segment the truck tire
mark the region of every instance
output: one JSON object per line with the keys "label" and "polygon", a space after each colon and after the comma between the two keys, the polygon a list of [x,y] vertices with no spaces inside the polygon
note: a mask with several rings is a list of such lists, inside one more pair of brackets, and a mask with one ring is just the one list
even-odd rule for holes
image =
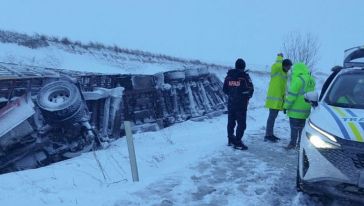
{"label": "truck tire", "polygon": [[200,76],[199,71],[200,70],[194,69],[187,69],[186,71],[185,69],[185,74],[186,78],[192,79],[197,78]]}
{"label": "truck tire", "polygon": [[182,81],[186,78],[185,71],[170,71],[165,73],[165,78],[168,82],[169,79],[169,81],[173,81],[177,80],[178,81]]}
{"label": "truck tire", "polygon": [[147,90],[154,89],[156,85],[155,82],[154,77],[149,75],[134,75],[133,77],[132,75],[132,79],[133,89],[136,90]]}
{"label": "truck tire", "polygon": [[59,120],[60,121],[67,118],[71,116],[76,112],[80,110],[82,103],[81,95],[79,89],[73,84],[69,82],[63,81],[56,81],[51,83],[50,83],[41,88],[37,97],[37,102],[40,109],[42,113],[46,120],[55,121]]}

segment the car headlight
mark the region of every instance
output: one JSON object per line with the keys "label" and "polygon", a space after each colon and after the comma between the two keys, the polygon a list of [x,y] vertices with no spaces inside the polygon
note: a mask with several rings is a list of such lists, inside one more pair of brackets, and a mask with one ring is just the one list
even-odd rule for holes
{"label": "car headlight", "polygon": [[308,137],[310,142],[317,148],[325,148],[327,149],[340,147],[340,144],[339,144],[334,136],[323,130],[315,125],[310,121],[308,121],[308,125],[317,133],[315,134],[306,133]]}

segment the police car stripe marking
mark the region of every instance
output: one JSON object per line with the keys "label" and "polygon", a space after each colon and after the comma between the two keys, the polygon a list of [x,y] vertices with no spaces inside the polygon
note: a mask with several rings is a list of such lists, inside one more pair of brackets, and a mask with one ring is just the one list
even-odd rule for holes
{"label": "police car stripe marking", "polygon": [[333,107],[336,112],[339,113],[340,116],[344,118],[346,117],[346,115],[343,111],[336,107]]}
{"label": "police car stripe marking", "polygon": [[345,139],[351,140],[350,139],[350,137],[345,127],[337,116],[328,106],[324,104],[325,105],[323,105],[325,109],[329,112],[336,122],[340,129]]}
{"label": "police car stripe marking", "polygon": [[[362,142],[363,142],[363,138],[357,126],[352,122],[348,122],[347,124],[351,130],[355,137],[357,141]],[[357,116],[349,109],[343,109],[335,107],[333,108],[339,113],[341,117],[345,118],[349,116],[344,112],[347,112],[350,116],[355,117]]]}
{"label": "police car stripe marking", "polygon": [[[363,140],[363,139],[357,127],[354,123],[350,122],[347,123],[348,126],[351,130],[355,137],[357,141],[362,142]],[[349,116],[344,112],[346,111],[348,113],[352,116],[354,116],[350,114],[351,113],[353,114],[353,112],[348,109],[341,110],[343,109],[336,107],[333,108],[339,113],[342,118],[345,118]],[[348,112],[350,111],[350,113]]]}
{"label": "police car stripe marking", "polygon": [[348,124],[351,129],[352,129],[353,133],[355,136],[357,140],[357,141],[362,142],[363,142],[363,138],[360,133],[358,129],[354,123],[353,122],[349,122]]}
{"label": "police car stripe marking", "polygon": [[345,109],[345,111],[349,114],[354,117],[356,117],[358,116],[349,109]]}
{"label": "police car stripe marking", "polygon": [[[361,133],[357,127],[356,129],[358,133],[361,137],[361,142],[363,142],[364,140],[363,141],[363,136],[361,134],[363,133],[364,129],[364,122],[358,122],[358,123],[360,126],[362,130],[361,129]],[[345,111],[353,117],[358,117],[353,111],[349,109],[345,109]],[[355,124],[354,126],[356,127]]]}
{"label": "police car stripe marking", "polygon": [[[360,142],[363,142],[363,137],[356,124],[352,122],[348,122],[347,125],[350,129],[354,135],[356,140]],[[356,115],[349,109],[343,109],[336,107],[333,108],[339,113],[341,117],[346,118],[349,116],[354,117],[358,116]],[[348,112],[349,115],[347,115]],[[364,129],[362,126],[361,127]],[[345,113],[346,111],[347,113]]]}
{"label": "police car stripe marking", "polygon": [[359,122],[359,124],[364,131],[364,122]]}

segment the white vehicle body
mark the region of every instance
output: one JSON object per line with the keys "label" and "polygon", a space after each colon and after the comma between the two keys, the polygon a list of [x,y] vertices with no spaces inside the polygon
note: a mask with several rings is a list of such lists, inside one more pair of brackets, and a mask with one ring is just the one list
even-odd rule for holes
{"label": "white vehicle body", "polygon": [[[331,196],[335,198],[348,198],[355,201],[364,202],[364,63],[354,62],[352,60],[360,58],[364,53],[364,48],[358,47],[351,52],[344,62],[344,67],[331,82],[320,101],[311,94],[305,96],[311,101],[319,101],[317,106],[313,108],[311,114],[306,123],[301,135],[297,176],[297,188],[311,194],[323,194]],[[310,96],[317,99],[310,99]]]}

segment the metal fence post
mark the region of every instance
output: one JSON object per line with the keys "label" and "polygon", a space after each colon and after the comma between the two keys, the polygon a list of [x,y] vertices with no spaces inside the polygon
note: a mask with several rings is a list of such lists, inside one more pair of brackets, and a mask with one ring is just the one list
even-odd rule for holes
{"label": "metal fence post", "polygon": [[131,167],[132,177],[134,182],[138,182],[139,180],[138,170],[137,165],[135,152],[133,140],[131,126],[131,122],[129,121],[124,121],[124,123],[126,135],[128,149],[130,162]]}

